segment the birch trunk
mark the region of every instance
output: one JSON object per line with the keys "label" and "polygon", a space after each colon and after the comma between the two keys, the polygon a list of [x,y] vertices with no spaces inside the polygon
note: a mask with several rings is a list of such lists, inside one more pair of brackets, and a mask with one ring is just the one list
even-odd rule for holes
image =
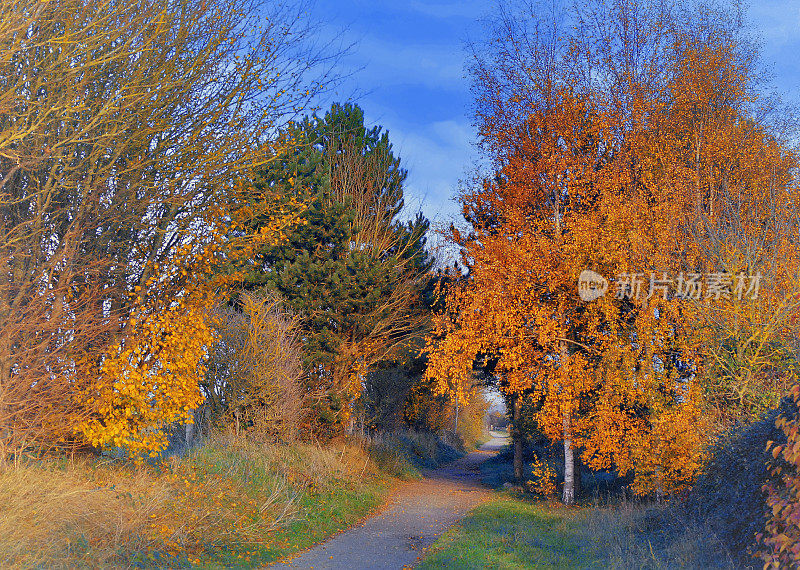
{"label": "birch trunk", "polygon": [[[563,495],[562,499],[564,504],[571,505],[575,503],[575,461],[574,452],[571,435],[571,420],[569,412],[565,411],[563,414],[563,431],[564,453],[564,476]],[[566,342],[560,341],[560,353],[561,365],[564,365],[568,357],[568,348]]]}
{"label": "birch trunk", "polygon": [[572,505],[575,501],[575,474],[574,451],[571,440],[570,419],[568,415],[565,415],[563,420],[564,438],[564,476],[563,495],[562,500],[565,505]]}
{"label": "birch trunk", "polygon": [[521,483],[524,477],[523,468],[523,448],[521,426],[521,395],[515,395],[513,402],[513,417],[512,428],[513,450],[514,477],[517,482]]}

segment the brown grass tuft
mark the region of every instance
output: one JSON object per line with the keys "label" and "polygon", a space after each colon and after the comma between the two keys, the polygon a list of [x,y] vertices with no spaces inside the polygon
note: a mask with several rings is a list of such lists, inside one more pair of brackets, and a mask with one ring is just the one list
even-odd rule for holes
{"label": "brown grass tuft", "polygon": [[147,530],[150,520],[157,516],[171,492],[169,485],[145,471],[107,465],[94,470],[87,460],[78,460],[66,465],[52,460],[36,464],[20,465],[0,471],[0,564],[5,567],[70,566],[79,563],[91,565],[112,565],[119,561],[117,556],[122,550],[141,551],[156,547],[158,542]]}

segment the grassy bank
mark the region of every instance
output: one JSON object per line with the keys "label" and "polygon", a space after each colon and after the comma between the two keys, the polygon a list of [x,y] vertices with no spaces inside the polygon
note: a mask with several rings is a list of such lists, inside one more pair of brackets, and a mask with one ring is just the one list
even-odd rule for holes
{"label": "grassy bank", "polygon": [[[644,505],[622,501],[616,505],[604,507],[595,505],[567,508],[553,502],[531,501],[507,494],[500,494],[498,498],[478,508],[438,540],[429,550],[420,568],[432,570],[443,567],[457,569],[487,568],[510,569],[537,568],[628,568],[651,569],[678,568],[700,569],[715,568],[742,568],[740,564],[734,562],[723,544],[704,528],[688,524],[667,507]],[[761,568],[755,559],[750,567]]]}
{"label": "grassy bank", "polygon": [[232,440],[218,439],[155,467],[141,467],[99,460],[80,459],[39,461],[10,468],[0,473],[0,567],[185,567],[254,566],[275,560],[309,546],[375,510],[392,481],[390,475],[379,469],[364,449],[356,444],[324,447],[310,445],[266,446]]}
{"label": "grassy bank", "polygon": [[106,458],[61,458],[24,462],[0,471],[0,567],[29,568],[119,567],[126,568],[180,568],[257,567],[305,549],[354,523],[378,509],[394,481],[419,477],[419,466],[432,467],[458,457],[458,453],[431,434],[406,433],[380,436],[376,441],[329,445],[261,445],[241,439],[220,436],[157,465],[139,466]]}
{"label": "grassy bank", "polygon": [[553,509],[543,505],[531,504],[509,497],[503,497],[481,506],[438,540],[430,550],[420,567],[424,569],[453,568],[503,568],[507,569],[528,568],[577,568],[588,567],[592,561],[591,555],[581,548],[574,512]]}

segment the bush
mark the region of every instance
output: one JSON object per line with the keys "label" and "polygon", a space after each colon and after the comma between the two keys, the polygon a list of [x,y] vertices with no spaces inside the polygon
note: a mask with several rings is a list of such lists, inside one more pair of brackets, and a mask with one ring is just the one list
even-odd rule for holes
{"label": "bush", "polygon": [[763,419],[750,425],[737,427],[724,434],[710,449],[710,459],[684,503],[689,518],[707,526],[739,561],[753,563],[749,549],[754,545],[756,533],[763,532],[765,523],[765,496],[761,489],[770,479],[766,464],[771,457],[766,450],[767,441],[786,442],[786,435],[774,425],[780,413],[789,414],[796,408],[791,400],[787,399],[782,402],[780,407],[765,415]]}
{"label": "bush", "polygon": [[380,468],[395,476],[403,479],[416,478],[419,474],[419,469],[431,469],[459,458],[464,455],[464,446],[458,437],[450,432],[435,434],[427,432],[401,431],[397,432],[380,432],[365,439],[371,455]]}
{"label": "bush", "polygon": [[303,393],[300,381],[302,374],[302,350],[298,332],[299,322],[297,317],[287,309],[280,298],[266,293],[242,294],[235,305],[222,305],[215,308],[213,320],[217,335],[212,351],[205,382],[203,386],[206,398],[206,408],[213,427],[229,429],[237,433],[244,430],[251,436],[262,439],[292,441],[297,436],[303,413]]}
{"label": "bush", "polygon": [[764,568],[800,567],[800,413],[797,409],[797,405],[800,400],[800,384],[795,384],[791,390],[791,398],[794,405],[780,414],[775,424],[785,436],[784,441],[777,442],[772,441],[767,444],[767,451],[772,457],[769,463],[769,468],[772,479],[762,488],[767,496],[767,519],[764,533],[758,536],[762,549],[758,554],[764,562]]}
{"label": "bush", "polygon": [[360,403],[363,408],[363,414],[366,425],[373,429],[392,431],[400,429],[403,421],[403,409],[410,392],[414,385],[418,380],[418,375],[413,371],[398,365],[373,368],[367,373],[364,389]]}

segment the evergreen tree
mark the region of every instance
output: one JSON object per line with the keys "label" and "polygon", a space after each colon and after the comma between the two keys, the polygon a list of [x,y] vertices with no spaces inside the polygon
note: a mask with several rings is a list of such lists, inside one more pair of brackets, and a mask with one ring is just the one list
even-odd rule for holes
{"label": "evergreen tree", "polygon": [[[311,408],[311,424],[317,434],[334,435],[344,428],[354,400],[360,393],[367,370],[378,362],[390,359],[413,337],[418,335],[426,317],[421,293],[427,284],[426,275],[431,263],[425,245],[429,222],[421,214],[408,223],[397,219],[403,207],[403,184],[407,174],[394,154],[387,133],[379,127],[366,128],[362,110],[354,104],[336,105],[322,118],[312,117],[292,126],[286,135],[302,143],[272,162],[256,179],[252,194],[254,202],[267,201],[286,203],[294,199],[308,204],[301,223],[292,228],[285,243],[264,248],[257,254],[244,286],[250,289],[266,288],[279,292],[304,319],[304,357]],[[255,232],[264,220],[256,218],[250,230]]]}

